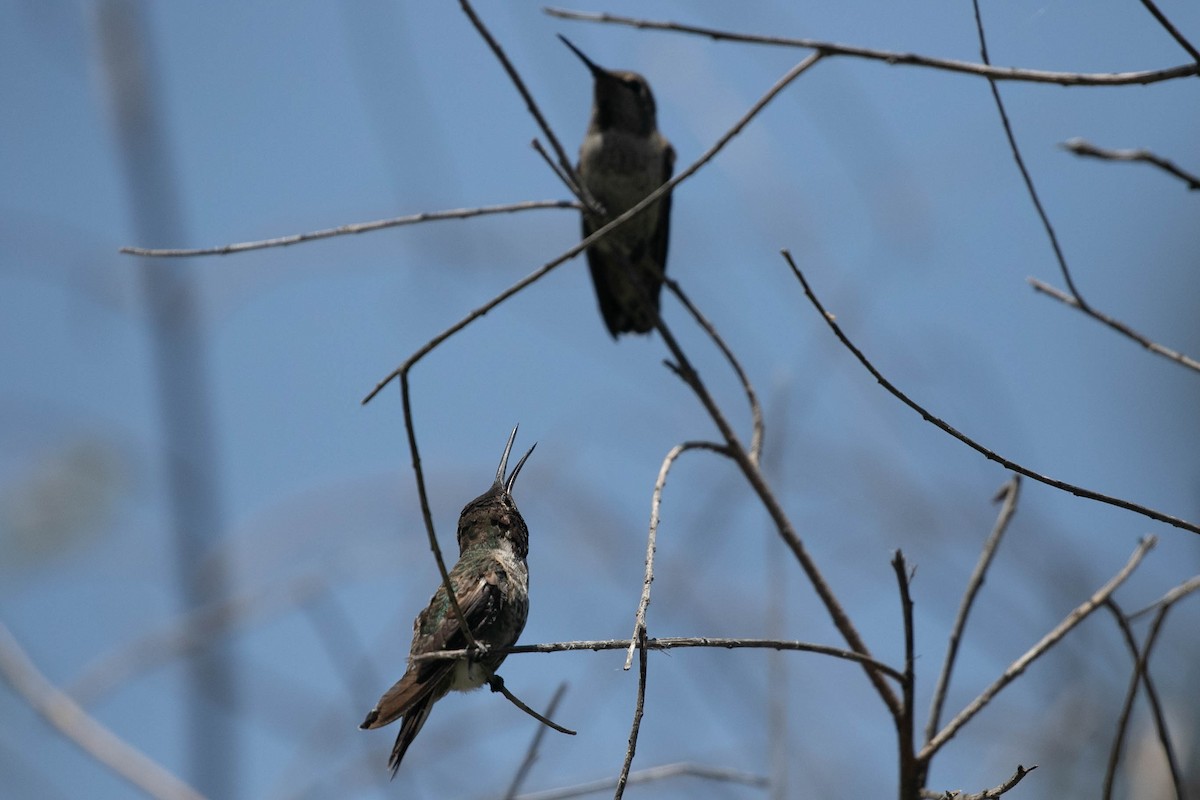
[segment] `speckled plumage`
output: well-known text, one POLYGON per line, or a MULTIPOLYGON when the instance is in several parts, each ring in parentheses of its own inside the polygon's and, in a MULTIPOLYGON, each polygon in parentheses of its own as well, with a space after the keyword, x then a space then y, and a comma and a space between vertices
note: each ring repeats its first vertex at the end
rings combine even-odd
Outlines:
MULTIPOLYGON (((448 574, 455 596, 477 642, 491 650, 513 646, 523 629, 528 615, 528 529, 510 493, 516 478, 533 448, 522 457, 506 481, 504 475, 516 428, 508 440, 493 487, 463 507, 457 528, 460 557, 448 574)), ((414 661, 415 656, 433 652, 466 648, 468 643, 460 621, 451 606, 444 585, 439 585, 428 606, 415 618, 408 667, 402 678, 385 692, 360 727, 366 729, 378 728, 402 717, 401 727, 388 762, 394 776, 410 745, 428 717, 432 705, 451 691, 466 691, 486 684, 506 657, 505 653, 489 653, 474 659, 445 659, 414 661)))

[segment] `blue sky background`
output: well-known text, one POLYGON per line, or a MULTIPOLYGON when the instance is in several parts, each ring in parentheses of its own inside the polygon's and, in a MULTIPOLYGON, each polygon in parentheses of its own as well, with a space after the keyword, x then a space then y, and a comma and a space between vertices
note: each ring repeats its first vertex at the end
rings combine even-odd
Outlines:
MULTIPOLYGON (((116 253, 120 245, 211 246, 411 213, 567 195, 528 143, 539 131, 495 60, 454 3, 155 3, 144 14, 185 238, 181 241, 137 241, 99 49, 96 4, 4 1, 0 17, 0 617, 52 681, 68 687, 102 658, 176 621, 179 611, 163 476, 162 430, 138 259, 116 253)), ((1006 145, 985 80, 838 57, 821 63, 787 90, 711 164, 675 191, 669 268, 740 355, 767 408, 767 453, 784 506, 877 656, 898 665, 901 641, 890 553, 900 547, 914 566, 920 706, 926 708, 958 597, 996 511, 989 501, 1007 473, 925 423, 881 390, 828 333, 778 255, 788 247, 843 328, 891 380, 950 424, 1027 467, 1192 520, 1200 519, 1196 377, 1030 289, 1027 276, 1063 283, 1006 145)), ((381 780, 395 728, 363 734, 355 725, 403 668, 412 618, 436 587, 394 387, 364 408, 360 397, 429 338, 578 240, 575 212, 544 212, 436 223, 261 252, 161 264, 194 287, 201 310, 223 529, 196 570, 230 569, 236 593, 276 598, 299 578, 316 581, 301 607, 281 600, 224 636, 237 658, 237 706, 212 698, 237 733, 237 797, 499 797, 535 725, 495 695, 454 696, 439 704, 393 785, 381 780)), ((608 339, 581 258, 484 316, 424 360, 412 373, 416 420, 435 520, 448 548, 459 508, 487 486, 509 428, 520 421, 519 446, 539 442, 516 493, 531 530, 532 612, 522 642, 629 636, 640 586, 651 491, 663 455, 677 442, 716 435, 698 403, 663 365, 658 339, 608 339)), ((1190 79, 1145 87, 1089 88, 1002 84, 1015 132, 1085 298, 1153 338, 1193 355, 1200 351, 1197 195, 1150 166, 1079 160, 1057 146, 1075 135, 1107 147, 1144 147, 1200 171, 1198 82, 1190 79)), ((635 767, 685 760, 769 775, 772 703, 787 713, 788 797, 891 794, 896 760, 890 722, 859 670, 810 655, 787 655, 785 684, 771 684, 762 652, 687 651, 651 655, 647 712, 635 767)), ((1026 482, 1020 510, 979 602, 948 706, 952 713, 1122 565, 1141 535, 1162 540, 1118 598, 1135 609, 1200 569, 1197 536, 1026 482)), ((646 74, 680 167, 691 163, 805 52, 550 19, 534 3, 478 3, 570 153, 582 138, 590 105, 590 76, 553 35, 564 32, 598 63, 646 74)), ((773 598, 785 638, 841 643, 734 467, 694 453, 677 465, 666 490, 650 635, 767 636, 773 598)), ((930 786, 978 790, 1007 778, 1017 763, 1042 765, 1021 788, 1021 797, 1092 796, 1128 674, 1128 656, 1110 620, 1096 617, 999 699, 936 760, 930 786)), ((970 3, 707 4, 614 2, 576 7, 977 61, 970 3)), ((501 670, 511 690, 538 707, 566 680, 570 684, 557 718, 580 736, 547 735, 529 790, 616 776, 624 751, 637 681, 614 652, 513 656, 501 670)), ((984 4, 993 62, 1064 71, 1124 71, 1181 65, 1188 57, 1136 2, 984 4)), ((5 687, 0 692, 0 782, 15 797, 132 797, 133 790, 64 741, 5 687)), ((183 721, 186 673, 177 658, 132 676, 88 706, 106 725, 190 781, 183 721)), ((1196 741, 1194 602, 1171 617, 1156 662, 1173 722, 1196 741)), ((744 403, 728 371, 674 301, 663 312, 745 438, 744 403)), ((1162 9, 1194 42, 1200 40, 1200 5, 1163 2, 1162 9)), ((761 788, 707 785, 707 797, 762 797, 761 788)), ((701 787, 683 778, 644 794, 690 797, 701 787)))

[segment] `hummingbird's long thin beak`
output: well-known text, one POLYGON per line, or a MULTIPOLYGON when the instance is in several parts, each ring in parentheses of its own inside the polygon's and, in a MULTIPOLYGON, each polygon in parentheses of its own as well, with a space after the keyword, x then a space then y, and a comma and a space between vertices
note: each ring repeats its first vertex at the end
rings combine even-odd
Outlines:
MULTIPOLYGON (((508 459, 519 428, 519 423, 511 433, 506 444, 502 457, 497 470, 494 485, 497 486, 503 486, 505 482, 505 475, 508 459)), ((518 471, 520 466, 518 465, 518 471)))
POLYGON ((519 461, 510 475, 509 475, 505 485, 505 492, 510 495, 517 476, 528 458, 532 453, 536 447, 536 441, 519 461))
POLYGON ((557 34, 559 39, 567 46, 583 61, 594 77, 598 77, 608 74, 608 71, 593 62, 568 39, 561 34, 557 34))

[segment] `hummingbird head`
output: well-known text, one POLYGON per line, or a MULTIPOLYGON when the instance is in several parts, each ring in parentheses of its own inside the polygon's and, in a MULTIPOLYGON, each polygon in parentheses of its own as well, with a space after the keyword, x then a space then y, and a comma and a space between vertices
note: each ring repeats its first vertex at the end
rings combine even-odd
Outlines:
POLYGON ((616 129, 642 136, 648 136, 656 130, 656 105, 647 81, 638 72, 607 70, 594 63, 567 38, 559 33, 559 37, 583 62, 594 77, 594 100, 593 113, 589 128, 596 130, 616 129))
POLYGON ((535 448, 536 443, 522 456, 511 473, 505 478, 507 463, 517 431, 515 426, 505 446, 493 485, 487 491, 467 504, 461 512, 457 533, 460 554, 470 546, 483 543, 498 544, 502 541, 508 541, 519 558, 525 558, 528 553, 528 530, 511 494, 516 479, 524 464, 535 448))

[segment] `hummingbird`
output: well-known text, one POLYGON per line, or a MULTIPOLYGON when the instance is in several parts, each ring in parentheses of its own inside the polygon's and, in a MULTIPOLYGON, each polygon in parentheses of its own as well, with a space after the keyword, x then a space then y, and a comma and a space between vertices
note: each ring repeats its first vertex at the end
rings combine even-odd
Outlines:
MULTIPOLYGON (((611 220, 628 210, 672 177, 675 158, 674 148, 657 129, 655 101, 645 78, 636 72, 607 70, 594 63, 566 37, 558 36, 584 63, 594 78, 594 97, 588 129, 581 147, 577 173, 586 191, 601 205, 605 216, 601 219, 584 210, 582 231, 585 238, 611 220)), ((654 328, 659 312, 659 298, 667 259, 671 198, 668 192, 652 206, 586 250, 589 267, 604 323, 615 340, 621 333, 648 333, 654 328)))
POLYGON ((528 529, 511 495, 515 480, 537 443, 528 450, 505 479, 508 458, 518 430, 514 428, 507 442, 492 487, 462 508, 456 533, 460 554, 448 577, 464 617, 483 653, 456 659, 413 660, 416 656, 437 651, 463 649, 469 646, 461 622, 450 603, 444 585, 439 586, 427 606, 415 619, 407 669, 402 678, 384 693, 359 728, 372 730, 402 718, 401 727, 388 762, 393 779, 407 750, 426 721, 434 704, 451 690, 467 691, 487 684, 507 655, 490 651, 514 645, 525 625, 528 612, 528 529))

